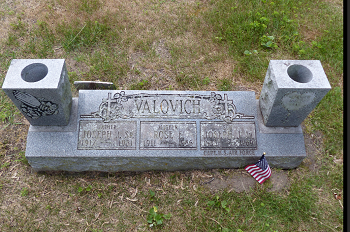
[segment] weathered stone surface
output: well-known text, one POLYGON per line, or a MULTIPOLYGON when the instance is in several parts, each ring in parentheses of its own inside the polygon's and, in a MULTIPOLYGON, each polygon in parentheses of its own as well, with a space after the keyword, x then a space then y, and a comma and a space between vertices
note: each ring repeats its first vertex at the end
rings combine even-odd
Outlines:
POLYGON ((212 168, 240 168, 258 161, 264 151, 270 166, 289 169, 297 167, 306 156, 303 135, 300 126, 293 129, 287 128, 266 129, 259 108, 254 92, 245 91, 225 92, 181 91, 124 91, 102 90, 80 90, 78 99, 73 99, 72 116, 68 125, 63 127, 35 126, 31 125, 28 134, 26 156, 32 167, 37 171, 55 170, 74 171, 105 171, 110 172, 121 171, 170 170, 205 169, 212 168))
POLYGON ((48 125, 59 126, 65 126, 69 122, 72 97, 65 61, 62 59, 14 59, 11 63, 4 81, 2 88, 4 91, 31 124, 31 125, 42 126, 48 125))
POLYGON ((298 127, 301 123, 316 106, 331 88, 320 61, 316 60, 271 60, 267 71, 260 97, 260 109, 262 113, 265 126, 270 127, 298 127))

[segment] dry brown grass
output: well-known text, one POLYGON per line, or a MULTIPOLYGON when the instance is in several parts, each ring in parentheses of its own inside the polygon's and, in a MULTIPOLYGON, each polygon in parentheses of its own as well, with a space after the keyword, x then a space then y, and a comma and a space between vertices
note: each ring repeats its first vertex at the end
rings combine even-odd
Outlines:
MULTIPOLYGON (((12 125, 0 124, 0 158, 2 166, 0 170, 0 228, 5 225, 7 230, 20 231, 95 231, 148 231, 146 220, 149 209, 154 205, 158 205, 160 212, 174 214, 170 221, 165 220, 166 229, 171 228, 171 231, 187 231, 186 223, 199 220, 216 222, 196 211, 196 207, 205 208, 207 200, 202 195, 212 196, 224 190, 231 192, 243 192, 248 189, 265 188, 257 185, 255 181, 240 170, 202 170, 171 172, 115 173, 35 173, 30 167, 19 161, 25 149, 26 137, 29 125, 22 116, 18 116, 14 121, 22 124, 12 125), (148 190, 156 191, 156 198, 151 200, 148 190), (237 179, 245 183, 244 187, 237 179), (86 190, 91 184, 92 190, 86 190), (79 186, 83 189, 80 193, 79 186)), ((254 90, 258 98, 263 82, 249 82, 245 76, 236 71, 237 62, 228 54, 228 48, 213 41, 212 28, 201 19, 201 13, 211 9, 207 1, 201 1, 199 7, 196 1, 171 1, 164 3, 153 0, 120 1, 105 0, 100 2, 93 14, 81 10, 82 1, 55 0, 25 1, 18 0, 11 2, 1 2, 0 7, 4 15, 0 14, 0 39, 3 45, 12 29, 11 23, 16 23, 19 15, 26 26, 27 33, 39 21, 46 22, 55 34, 59 23, 68 23, 75 18, 82 28, 86 20, 102 20, 106 17, 113 19, 107 23, 114 30, 118 31, 120 38, 112 46, 126 52, 125 64, 127 71, 117 82, 120 89, 128 89, 132 84, 148 79, 150 89, 163 90, 167 89, 186 90, 194 89, 216 91, 221 80, 226 79, 233 81, 233 90, 254 90), (181 85, 176 79, 182 72, 191 77, 199 76, 199 80, 207 77, 211 80, 207 86, 200 83, 189 86, 181 85)), ((300 176, 317 175, 322 162, 316 155, 323 152, 322 138, 306 137, 307 157, 301 170, 285 171, 275 171, 279 174, 274 176, 266 187, 270 190, 287 196, 289 189, 289 184, 300 176)), ((76 72, 81 79, 87 78, 104 80, 98 75, 87 76, 92 68, 90 63, 83 59, 79 62, 77 57, 89 56, 83 51, 69 53, 57 45, 51 58, 65 58, 69 72, 76 72)), ((340 207, 338 202, 332 201, 331 193, 319 191, 319 200, 330 208, 340 207)), ((318 36, 317 32, 304 28, 311 40, 318 36)), ((30 37, 22 37, 20 43, 25 44, 30 37)), ((102 49, 94 47, 89 53, 93 54, 102 49)), ((286 56, 277 52, 274 59, 286 56)), ((307 229, 308 225, 302 224, 299 229, 307 229)), ((7 71, 1 68, 0 72, 4 75, 7 71)), ((202 225, 195 225, 199 232, 202 225)), ((26 55, 18 54, 20 59, 26 55)), ((331 1, 338 5, 340 1, 331 1)))
MULTIPOLYGON (((127 2, 123 1, 76 1, 58 0, 54 1, 31 1, 24 3, 19 0, 20 4, 9 4, 5 6, 14 11, 14 15, 6 15, 2 29, 3 39, 6 39, 11 27, 10 23, 16 23, 19 15, 29 30, 39 21, 46 22, 53 33, 57 33, 58 24, 68 23, 73 20, 79 22, 82 28, 86 20, 97 21, 107 18, 112 20, 108 24, 115 30, 119 32, 122 46, 127 46, 126 50, 129 69, 126 76, 120 77, 117 84, 121 90, 129 88, 131 83, 137 83, 143 80, 148 80, 152 89, 171 89, 184 90, 188 89, 217 90, 218 80, 227 79, 233 81, 235 90, 243 90, 247 84, 249 90, 257 90, 261 88, 261 83, 252 83, 246 82, 242 76, 234 72, 235 62, 228 54, 227 48, 212 42, 211 27, 205 24, 200 13, 208 10, 208 5, 197 6, 196 1, 180 1, 164 3, 152 0, 127 2), (201 79, 210 76, 210 82, 207 86, 200 83, 189 87, 180 85, 176 79, 180 72, 189 73, 190 77, 197 76, 201 79), (93 14, 82 10, 82 2, 98 2, 93 14), (174 48, 182 48, 175 51, 174 48), (193 32, 194 27, 196 32, 193 32)), ((69 71, 78 73, 80 77, 84 80, 84 73, 89 73, 91 67, 85 62, 77 62, 75 58, 68 54, 60 47, 54 47, 53 58, 59 58, 66 57, 67 66, 69 71)), ((19 42, 23 45, 27 42, 25 37, 19 42)), ((102 79, 96 76, 91 79, 102 79)))

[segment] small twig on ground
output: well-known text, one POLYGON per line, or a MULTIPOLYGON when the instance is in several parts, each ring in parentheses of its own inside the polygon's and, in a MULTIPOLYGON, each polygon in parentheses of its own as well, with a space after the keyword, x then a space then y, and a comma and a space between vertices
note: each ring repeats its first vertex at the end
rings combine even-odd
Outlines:
POLYGON ((219 222, 212 218, 206 217, 212 220, 218 224, 218 226, 219 224, 221 228, 224 228, 219 222))
POLYGON ((67 46, 69 46, 76 38, 82 31, 85 27, 87 25, 85 24, 82 28, 76 35, 68 44, 67 46))
POLYGON ((333 231, 337 231, 328 225, 324 223, 321 222, 323 221, 316 219, 318 218, 312 218, 314 219, 320 223, 320 224, 325 226, 329 228, 333 231))
POLYGON ((145 213, 147 213, 149 212, 142 209, 133 203, 130 204, 137 208, 141 211, 145 213))
POLYGON ((10 172, 12 172, 13 169, 19 165, 20 164, 17 164, 12 167, 11 168, 9 171, 10 172))
POLYGON ((343 210, 343 206, 340 200, 339 201, 339 202, 343 210))
POLYGON ((185 188, 183 186, 183 179, 181 179, 180 187, 183 191, 185 188))
POLYGON ((215 178, 214 177, 208 181, 200 183, 202 185, 207 184, 213 181, 215 178))
POLYGON ((136 186, 134 193, 129 197, 131 198, 135 198, 136 195, 138 191, 137 187, 136 186))
POLYGON ((125 199, 133 202, 137 201, 137 199, 135 198, 131 198, 133 199, 126 197, 125 199))
POLYGON ((110 209, 112 207, 113 203, 114 194, 111 199, 111 201, 109 207, 110 209))
POLYGON ((197 207, 197 205, 199 201, 200 200, 197 200, 194 206, 197 207))

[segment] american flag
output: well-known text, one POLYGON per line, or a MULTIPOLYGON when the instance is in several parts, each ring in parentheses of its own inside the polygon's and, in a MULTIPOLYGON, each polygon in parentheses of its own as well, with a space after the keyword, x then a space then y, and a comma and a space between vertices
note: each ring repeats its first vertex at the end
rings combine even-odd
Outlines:
POLYGON ((265 158, 265 152, 257 163, 252 165, 248 165, 245 169, 246 170, 261 184, 271 176, 271 170, 265 158))

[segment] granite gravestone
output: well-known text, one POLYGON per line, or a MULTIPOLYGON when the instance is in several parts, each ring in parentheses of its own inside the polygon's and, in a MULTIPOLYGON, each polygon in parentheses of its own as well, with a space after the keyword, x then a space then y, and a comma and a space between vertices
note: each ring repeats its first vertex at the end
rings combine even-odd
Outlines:
MULTIPOLYGON (((104 171, 108 172, 121 171, 170 170, 224 168, 241 168, 258 160, 263 152, 267 152, 267 158, 270 166, 287 169, 298 167, 306 155, 303 135, 299 119, 306 116, 330 88, 320 63, 312 61, 271 61, 267 73, 260 101, 255 98, 255 93, 251 91, 206 92, 202 91, 155 91, 79 90, 79 98, 53 98, 54 103, 62 101, 62 105, 71 105, 69 124, 63 127, 57 123, 38 126, 35 121, 44 118, 46 122, 55 121, 50 118, 64 110, 58 107, 56 114, 42 114, 40 118, 32 118, 27 138, 26 157, 35 171, 59 170, 68 171, 104 171), (289 120, 296 115, 300 118, 297 120, 289 120), (274 119, 279 122, 277 126, 273 125, 274 119), (285 90, 290 83, 295 84, 285 90), (319 90, 313 86, 320 86, 319 90)), ((48 68, 47 75, 51 71, 45 60, 14 60, 11 64, 3 86, 4 90, 26 115, 22 109, 26 102, 18 102, 16 95, 18 90, 37 99, 50 99, 42 94, 38 96, 28 88, 24 90, 7 86, 13 78, 19 79, 20 71, 12 72, 11 69, 23 69, 31 64, 45 64, 48 68), (16 66, 23 63, 26 65, 16 66)), ((32 83, 34 89, 40 87, 47 77, 43 73, 40 79, 32 83)), ((63 65, 60 59, 52 69, 57 71, 63 65)), ((57 76, 67 76, 60 71, 57 76)), ((68 85, 68 78, 63 78, 67 82, 63 85, 68 85)))

